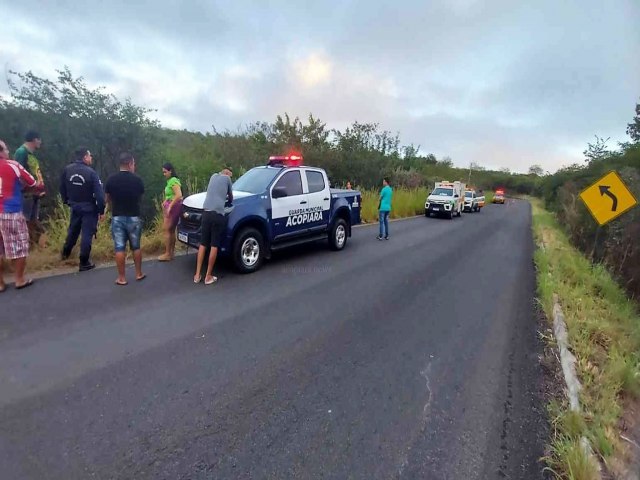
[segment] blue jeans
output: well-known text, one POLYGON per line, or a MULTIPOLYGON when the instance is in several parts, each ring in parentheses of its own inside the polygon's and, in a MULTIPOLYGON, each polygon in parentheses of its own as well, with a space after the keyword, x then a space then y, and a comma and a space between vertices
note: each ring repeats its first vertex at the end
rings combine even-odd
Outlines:
POLYGON ((140 250, 140 243, 142 227, 142 221, 139 217, 115 216, 112 220, 111 232, 116 252, 124 252, 128 241, 132 251, 140 250))
POLYGON ((390 211, 379 211, 379 221, 380 225, 379 236, 382 237, 388 237, 389 233, 389 224, 388 219, 390 211))

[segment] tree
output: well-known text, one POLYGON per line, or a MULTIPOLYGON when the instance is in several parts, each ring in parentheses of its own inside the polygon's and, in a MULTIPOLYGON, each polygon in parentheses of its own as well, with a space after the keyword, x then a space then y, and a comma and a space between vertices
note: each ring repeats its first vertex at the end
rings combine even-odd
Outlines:
POLYGON ((585 160, 587 163, 591 163, 597 160, 610 156, 612 152, 608 149, 606 145, 610 138, 604 139, 595 135, 596 140, 595 143, 589 143, 587 149, 583 153, 585 156, 585 160))
POLYGON ((640 143, 640 103, 637 103, 635 109, 636 114, 632 122, 633 123, 628 124, 626 132, 632 139, 636 143, 640 143))
MULTIPOLYGON (((57 70, 57 78, 53 80, 39 77, 31 72, 21 73, 10 71, 8 81, 10 98, 0 102, 0 137, 16 146, 20 144, 25 131, 32 128, 39 131, 43 140, 43 147, 40 154, 45 181, 55 193, 60 171, 70 160, 73 150, 80 145, 86 145, 93 153, 95 168, 103 179, 118 168, 118 155, 126 150, 134 154, 140 171, 156 176, 163 159, 159 154, 160 144, 158 137, 159 122, 148 117, 152 110, 137 106, 128 99, 121 101, 114 96, 104 92, 104 87, 90 88, 82 77, 74 77, 69 69, 57 70)), ((45 209, 56 197, 49 194, 45 199, 45 209)), ((151 208, 152 200, 150 196, 147 204, 151 208)))
POLYGON ((533 164, 535 165, 530 166, 528 173, 530 175, 538 176, 542 176, 544 175, 544 171, 542 167, 537 164, 533 164))
POLYGON ((452 159, 448 156, 446 156, 442 158, 439 163, 443 166, 448 167, 453 167, 453 163, 452 159))

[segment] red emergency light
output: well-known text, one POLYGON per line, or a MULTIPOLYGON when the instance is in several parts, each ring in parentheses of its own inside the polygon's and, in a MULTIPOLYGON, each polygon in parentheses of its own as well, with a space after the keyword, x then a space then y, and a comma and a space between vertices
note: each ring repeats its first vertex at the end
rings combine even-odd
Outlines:
POLYGON ((293 154, 294 155, 280 156, 270 156, 268 166, 281 165, 290 167, 293 166, 298 166, 302 165, 303 158, 301 155, 293 154))

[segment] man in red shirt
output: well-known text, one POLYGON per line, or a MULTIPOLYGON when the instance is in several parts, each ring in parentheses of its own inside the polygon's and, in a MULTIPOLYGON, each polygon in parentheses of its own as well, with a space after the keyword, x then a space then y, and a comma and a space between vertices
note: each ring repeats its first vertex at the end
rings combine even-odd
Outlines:
POLYGON ((32 279, 25 279, 24 275, 29 247, 29 237, 27 224, 22 211, 23 207, 23 199, 22 186, 35 187, 37 183, 35 179, 17 162, 9 159, 9 150, 4 141, 0 140, 0 292, 4 292, 6 288, 3 277, 3 261, 4 257, 15 262, 15 287, 20 290, 34 283, 32 279))

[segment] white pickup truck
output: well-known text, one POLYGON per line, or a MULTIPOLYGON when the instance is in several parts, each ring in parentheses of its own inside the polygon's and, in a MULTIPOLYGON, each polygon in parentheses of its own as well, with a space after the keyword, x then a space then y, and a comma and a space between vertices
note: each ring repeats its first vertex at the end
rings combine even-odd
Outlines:
POLYGON ((465 191, 464 202, 464 212, 480 212, 485 203, 484 195, 480 195, 473 189, 468 189, 465 191))
POLYGON ((425 204, 425 216, 428 217, 432 214, 440 216, 445 216, 451 220, 455 214, 460 217, 464 208, 464 200, 465 184, 458 181, 453 182, 444 181, 435 183, 435 187, 431 194, 427 197, 425 204))

